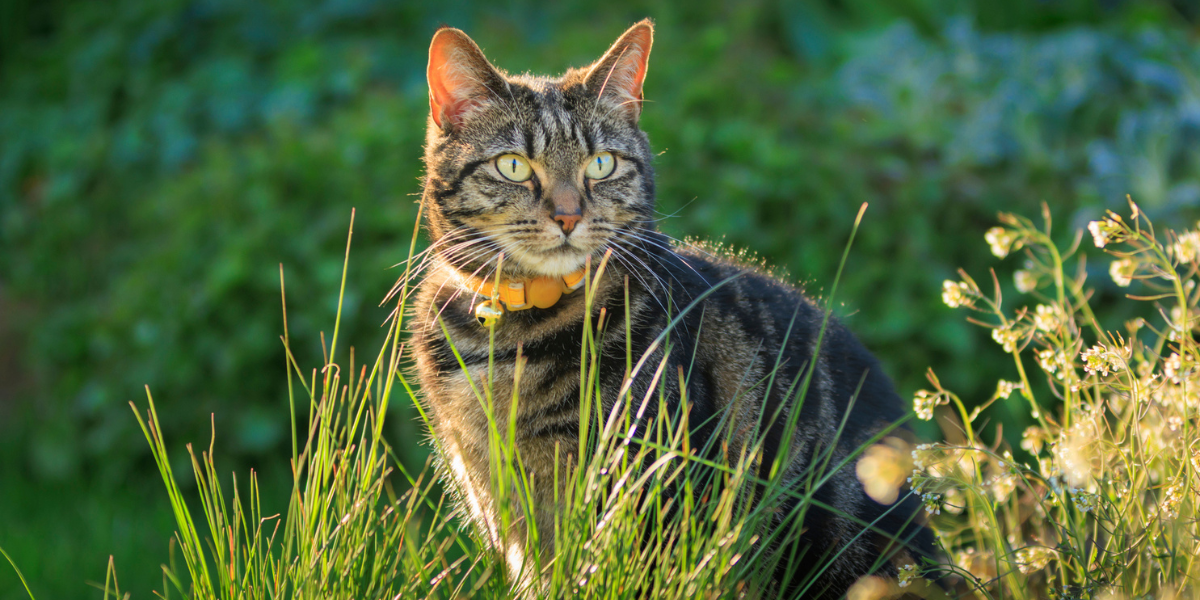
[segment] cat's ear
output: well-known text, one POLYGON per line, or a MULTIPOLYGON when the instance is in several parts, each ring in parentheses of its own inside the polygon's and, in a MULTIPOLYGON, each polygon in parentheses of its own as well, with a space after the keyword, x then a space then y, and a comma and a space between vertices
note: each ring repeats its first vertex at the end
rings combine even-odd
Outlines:
POLYGON ((459 29, 444 27, 436 32, 430 46, 427 76, 430 92, 430 110, 435 124, 442 129, 459 125, 467 113, 485 103, 489 97, 506 89, 507 84, 497 70, 492 66, 472 39, 459 29))
POLYGON ((602 58, 589 68, 586 84, 598 97, 612 99, 624 109, 636 120, 640 114, 641 103, 643 98, 643 82, 645 77, 653 39, 653 22, 649 19, 644 19, 631 27, 614 43, 602 58))

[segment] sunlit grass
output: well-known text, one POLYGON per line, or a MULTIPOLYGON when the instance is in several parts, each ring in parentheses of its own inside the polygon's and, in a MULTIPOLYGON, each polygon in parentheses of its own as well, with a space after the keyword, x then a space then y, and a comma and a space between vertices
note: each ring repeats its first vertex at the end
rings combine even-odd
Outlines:
MULTIPOLYGON (((773 571, 794 571, 798 556, 775 550, 800 533, 799 525, 810 506, 830 509, 806 494, 780 485, 778 463, 765 480, 758 476, 763 441, 756 435, 746 448, 691 447, 689 413, 669 410, 662 382, 677 377, 686 390, 685 372, 667 373, 666 361, 650 361, 654 348, 670 349, 670 330, 701 298, 681 310, 644 356, 624 356, 627 378, 618 399, 602 399, 597 374, 601 357, 597 342, 607 319, 592 322, 589 309, 581 346, 581 428, 576 456, 585 458, 568 474, 554 524, 539 531, 526 516, 532 493, 513 440, 514 414, 498 414, 486 380, 475 390, 490 419, 494 485, 513 492, 499 497, 502 523, 529 528, 521 573, 509 574, 502 555, 484 542, 489 538, 460 513, 436 484, 431 467, 412 474, 396 459, 382 433, 389 404, 400 399, 422 407, 404 369, 404 329, 400 319, 392 319, 386 343, 371 362, 356 365, 354 351, 340 358, 336 322, 322 368, 305 371, 294 360, 285 320, 283 340, 292 396, 294 486, 287 507, 277 514, 263 508, 254 471, 245 479, 222 480, 213 461, 213 440, 206 451, 187 446, 203 514, 195 516, 176 481, 149 390, 145 417, 134 407, 165 484, 178 527, 159 597, 216 599, 306 597, 338 598, 581 597, 608 598, 782 597, 771 581, 773 571), (778 505, 786 499, 799 500, 799 509, 776 527, 778 505), (628 381, 647 376, 654 383, 643 397, 633 396, 628 381), (542 556, 537 540, 553 535, 555 555, 542 556)), ((876 448, 865 447, 836 463, 828 452, 809 474, 814 489, 839 468, 850 468, 864 449, 877 467, 893 464, 877 451, 897 424, 875 436, 876 448)), ((588 268, 589 281, 583 290, 591 307, 595 284, 608 258, 588 268)), ((797 401, 803 401, 809 382, 803 377, 790 383, 797 401)), ((799 586, 806 594, 821 591, 819 572, 799 586)), ((121 597, 112 568, 105 594, 121 597)), ((402 288, 394 315, 403 316, 407 293, 402 288)), ((895 581, 867 588, 897 591, 895 581)), ((902 481, 891 477, 893 495, 902 481)), ((722 419, 717 430, 733 427, 722 419)), ((834 548, 823 559, 837 558, 834 548)))
MULTIPOLYGON (((582 342, 580 464, 570 474, 554 527, 538 531, 527 518, 532 491, 513 440, 514 414, 494 414, 495 401, 485 380, 476 391, 490 419, 495 486, 514 492, 499 498, 505 525, 529 527, 523 571, 512 576, 499 553, 436 485, 432 467, 412 474, 396 460, 382 434, 388 405, 398 398, 422 407, 400 364, 405 351, 401 322, 392 321, 386 343, 371 363, 355 364, 354 350, 339 358, 336 322, 322 368, 305 372, 295 363, 286 326, 283 338, 291 388, 309 406, 291 404, 295 431, 292 460, 295 481, 288 507, 277 515, 264 513, 254 473, 225 487, 208 450, 188 448, 203 515, 194 516, 173 475, 152 398, 139 419, 161 472, 179 528, 173 543, 183 565, 165 564, 161 598, 371 597, 779 597, 769 574, 790 557, 771 550, 798 531, 796 525, 814 499, 800 495, 802 508, 787 527, 768 527, 779 499, 799 493, 757 477, 760 446, 725 451, 723 462, 690 445, 688 413, 668 410, 661 383, 667 377, 685 378, 645 355, 624 357, 629 377, 651 377, 650 394, 635 398, 627 385, 615 402, 601 402, 598 337, 606 322, 588 317, 582 342), (555 555, 541 556, 538 541, 553 535, 555 555), (651 402, 658 406, 651 423, 642 418, 651 402)), ((1023 254, 1026 262, 1014 280, 1022 301, 1008 308, 996 281, 988 294, 967 274, 943 285, 944 302, 970 310, 1013 361, 1013 379, 998 382, 995 394, 973 410, 929 372, 931 388, 915 394, 915 413, 942 422, 947 440, 912 450, 912 486, 923 498, 948 560, 946 565, 911 565, 896 581, 866 577, 851 591, 854 598, 892 598, 906 591, 933 597, 940 591, 917 582, 940 576, 954 598, 1196 598, 1194 579, 1200 574, 1196 515, 1200 460, 1200 348, 1193 334, 1200 316, 1200 231, 1159 232, 1131 202, 1129 218, 1110 213, 1061 249, 1053 243, 1048 210, 1042 227, 1011 214, 985 236, 995 255, 1023 254), (1129 301, 1146 303, 1145 315, 1112 329, 1099 322, 1091 309, 1084 247, 1095 245, 1115 256, 1106 271, 1118 286, 1130 288, 1129 301), (984 410, 997 401, 1025 409, 1035 424, 1024 431, 1018 456, 985 423, 984 410)), ((813 473, 815 483, 852 460, 869 494, 885 501, 900 492, 910 449, 883 432, 851 458, 813 473)), ((121 598, 114 566, 109 564, 106 594, 121 598)), ((654 344, 670 347, 670 327, 654 344)), ((797 398, 803 399, 807 381, 796 381, 797 398)), ((606 268, 603 259, 588 275, 594 279, 606 268)), ((584 287, 590 305, 594 285, 584 287)))
MULTIPOLYGON (((387 406, 398 398, 422 407, 401 365, 405 350, 400 320, 391 321, 387 341, 371 363, 356 364, 353 349, 339 362, 336 322, 322 368, 304 372, 294 359, 285 323, 283 341, 293 397, 307 398, 308 416, 292 401, 294 483, 289 503, 280 514, 264 512, 255 474, 224 487, 209 449, 189 452, 203 515, 194 516, 175 479, 152 397, 145 418, 135 409, 166 486, 178 526, 159 596, 208 599, 308 597, 337 598, 583 597, 598 598, 781 597, 769 574, 792 558, 771 550, 793 534, 813 498, 800 495, 801 508, 787 527, 768 527, 779 500, 797 492, 756 476, 760 446, 724 450, 724 461, 710 460, 708 449, 690 447, 688 413, 669 410, 660 384, 667 377, 686 378, 644 357, 625 356, 627 377, 650 377, 655 383, 643 398, 632 396, 627 385, 608 411, 602 409, 597 338, 606 323, 588 318, 582 342, 580 464, 570 473, 553 530, 538 531, 527 518, 532 492, 514 444, 514 414, 496 414, 487 380, 476 391, 490 419, 494 475, 505 525, 528 526, 527 559, 516 576, 436 483, 431 466, 412 474, 397 460, 382 435, 387 406), (540 536, 554 536, 556 553, 548 557, 539 553, 540 536), (654 422, 642 422, 649 403, 658 403, 654 422)), ((948 560, 945 565, 907 565, 896 580, 865 576, 851 591, 850 598, 945 597, 925 580, 940 578, 952 598, 1195 598, 1199 544, 1196 517, 1200 459, 1200 348, 1193 333, 1200 316, 1200 232, 1158 233, 1132 203, 1129 221, 1113 213, 1089 226, 1092 243, 1115 255, 1108 274, 1149 310, 1119 330, 1105 329, 1090 309, 1082 230, 1066 250, 1053 245, 1048 210, 1043 227, 1009 214, 985 238, 999 258, 1020 251, 1027 261, 1014 282, 1025 301, 1007 309, 997 281, 989 295, 966 273, 942 287, 946 304, 971 310, 1013 361, 1013 379, 998 382, 995 394, 972 411, 930 371, 931 388, 915 394, 916 416, 942 422, 947 441, 910 448, 884 431, 840 465, 826 464, 811 475, 815 484, 840 467, 855 468, 869 495, 885 503, 903 491, 905 475, 921 495, 948 560), (1022 434, 1022 460, 984 422, 983 411, 997 401, 1024 408, 1035 423, 1022 434), (1049 395, 1034 394, 1039 375, 1047 383, 1049 395)), ((111 562, 105 586, 106 597, 123 597, 111 562)), ((654 344, 670 346, 670 327, 654 344)), ((792 383, 802 401, 807 380, 792 383)), ((599 278, 605 260, 587 273, 599 278)))
POLYGON ((164 479, 179 528, 175 536, 185 569, 165 565, 162 597, 225 598, 328 597, 343 598, 383 598, 398 594, 425 597, 439 587, 438 573, 450 570, 451 545, 459 544, 458 554, 465 555, 469 540, 453 531, 444 499, 431 493, 434 484, 428 469, 413 476, 395 459, 381 434, 395 384, 404 381, 398 370, 400 350, 395 341, 399 323, 393 322, 388 341, 370 365, 356 365, 353 349, 344 364, 337 361, 337 323, 325 353, 325 366, 305 373, 295 361, 287 331, 285 301, 285 332, 282 338, 288 366, 292 423, 297 424, 294 394, 297 383, 308 400, 308 432, 299 443, 294 426, 291 464, 295 480, 288 505, 282 515, 263 512, 254 471, 240 488, 235 477, 230 494, 224 490, 212 457, 212 446, 198 454, 188 446, 203 511, 203 522, 194 518, 173 476, 166 446, 160 435, 156 407, 148 392, 148 417, 137 416, 164 479), (407 491, 397 496, 392 489, 399 480, 407 491))

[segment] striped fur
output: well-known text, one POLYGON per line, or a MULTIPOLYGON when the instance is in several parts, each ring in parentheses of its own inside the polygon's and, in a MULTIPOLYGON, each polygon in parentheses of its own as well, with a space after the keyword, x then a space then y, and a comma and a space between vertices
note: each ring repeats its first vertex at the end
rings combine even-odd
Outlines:
MULTIPOLYGON (((517 573, 521 566, 524 523, 502 530, 495 513, 496 496, 489 473, 487 420, 467 378, 485 380, 489 353, 488 332, 471 313, 479 299, 466 290, 465 280, 493 275, 502 252, 504 277, 561 276, 612 250, 611 261, 596 289, 593 323, 604 307, 610 320, 601 341, 606 360, 600 362, 602 400, 612 402, 623 382, 627 341, 640 358, 681 308, 712 289, 671 333, 671 354, 665 373, 690 372, 686 385, 694 447, 702 447, 717 433, 714 422, 733 420, 731 447, 741 447, 763 413, 783 406, 782 415, 766 432, 764 466, 784 447, 794 456, 782 476, 799 490, 821 449, 835 447, 834 464, 887 425, 903 417, 905 409, 876 361, 842 325, 831 321, 815 361, 813 353, 824 313, 796 288, 744 264, 691 247, 674 245, 653 227, 654 179, 648 138, 637 126, 652 29, 646 20, 629 29, 596 64, 554 78, 507 74, 490 65, 476 45, 461 31, 442 28, 434 38, 430 66, 431 99, 423 203, 434 243, 410 320, 422 391, 453 485, 470 514, 517 573), (568 236, 551 218, 550 189, 571 185, 582 196, 582 220, 568 236), (781 440, 789 411, 788 388, 807 366, 815 364, 812 386, 800 408, 795 436, 781 440), (527 157, 534 166, 531 181, 516 184, 500 175, 493 159, 509 152, 527 157), (582 166, 599 151, 617 156, 616 171, 603 180, 585 180, 582 166), (469 373, 464 374, 437 320, 441 319, 469 373), (625 279, 633 339, 625 340, 625 279), (764 380, 778 362, 779 369, 769 390, 764 380)), ((585 310, 583 293, 575 293, 549 308, 510 313, 495 332, 495 413, 507 416, 517 348, 528 361, 520 380, 516 441, 537 495, 533 516, 543 532, 553 525, 552 480, 557 468, 560 478, 577 446, 581 335, 585 310)), ((809 568, 831 549, 845 548, 822 577, 830 597, 836 597, 869 569, 882 550, 879 535, 855 536, 863 529, 851 520, 812 509, 799 545, 812 548, 809 568)), ((815 493, 819 501, 898 535, 913 537, 916 554, 931 555, 933 538, 923 528, 904 526, 919 507, 908 497, 892 512, 866 497, 851 468, 841 470, 815 493)), ((666 377, 667 397, 679 403, 678 380, 666 377)), ((649 375, 635 381, 633 398, 643 397, 649 375)), ((542 534, 546 552, 552 552, 552 534, 542 534)), ((664 349, 658 348, 649 361, 657 365, 664 349)))

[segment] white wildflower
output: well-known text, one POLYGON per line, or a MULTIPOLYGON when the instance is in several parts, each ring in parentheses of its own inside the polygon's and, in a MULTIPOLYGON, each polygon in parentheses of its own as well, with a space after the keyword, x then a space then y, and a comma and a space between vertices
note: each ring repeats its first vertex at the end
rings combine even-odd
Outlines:
POLYGON ((1022 435, 1022 439, 1020 443, 1021 448, 1033 455, 1038 455, 1041 451, 1047 438, 1046 432, 1040 426, 1031 426, 1026 428, 1022 435))
MULTIPOLYGON (((929 465, 929 460, 935 457, 934 448, 932 444, 919 444, 914 447, 911 453, 914 469, 921 470, 925 469, 929 465)), ((910 483, 912 481, 910 477, 910 483)))
POLYGON ((1010 472, 1003 472, 993 477, 992 477, 988 483, 995 501, 999 503, 1006 501, 1016 487, 1016 478, 1010 472))
POLYGON ((1058 358, 1056 352, 1052 349, 1038 350, 1036 354, 1039 365, 1046 373, 1054 373, 1058 367, 1058 358))
POLYGON ((1194 231, 1188 231, 1178 237, 1172 248, 1175 258, 1181 263, 1188 263, 1195 262, 1200 256, 1200 232, 1194 231))
POLYGON ((1087 420, 1081 420, 1062 433, 1054 449, 1055 459, 1070 487, 1085 488, 1091 484, 1096 470, 1099 450, 1097 442, 1099 438, 1094 422, 1087 420))
POLYGON ((1179 431, 1182 427, 1183 423, 1183 418, 1179 415, 1171 415, 1167 421, 1168 427, 1170 431, 1175 432, 1179 431))
POLYGON ((1082 512, 1087 513, 1095 509, 1099 501, 1099 496, 1096 494, 1088 493, 1082 490, 1072 490, 1072 498, 1076 507, 1082 512))
POLYGON ((1047 548, 1031 546, 1018 550, 1015 556, 1018 568, 1022 574, 1030 574, 1041 570, 1045 568, 1053 557, 1053 551, 1047 548))
POLYGON ((1088 226, 1088 228, 1093 238, 1094 243, 1097 248, 1104 248, 1110 240, 1107 233, 1103 227, 1103 221, 1091 221, 1088 226))
POLYGON ((1182 369, 1182 361, 1179 353, 1172 353, 1164 363, 1163 368, 1165 378, 1176 384, 1181 383, 1180 373, 1182 369))
POLYGON ((1114 283, 1120 287, 1127 287, 1131 284, 1133 276, 1136 270, 1136 263, 1131 259, 1126 258, 1114 261, 1110 265, 1109 273, 1114 283))
POLYGON ((935 406, 948 404, 949 400, 948 396, 943 393, 933 392, 926 390, 920 390, 914 395, 913 406, 917 417, 923 420, 932 420, 935 406))
POLYGON ((905 482, 906 476, 912 472, 913 465, 909 455, 909 445, 899 438, 889 437, 882 442, 870 446, 858 461, 856 467, 856 472, 866 494, 877 502, 884 505, 892 504, 899 497, 899 493, 905 482))
POLYGON ((1109 361, 1107 355, 1107 350, 1102 344, 1098 344, 1084 351, 1080 356, 1084 361, 1084 370, 1088 372, 1095 373, 1105 376, 1109 375, 1109 361))
POLYGON ((997 388, 995 394, 995 398, 1002 399, 1007 399, 1015 389, 1023 389, 1023 384, 1020 382, 1013 382, 1005 380, 999 380, 997 383, 997 388))
POLYGON ((1171 308, 1169 312, 1170 316, 1168 340, 1175 342, 1179 340, 1181 335, 1185 333, 1189 328, 1188 321, 1186 317, 1184 307, 1177 305, 1171 308))
POLYGON ((940 515, 941 511, 942 495, 937 493, 922 493, 921 500, 927 514, 932 515, 940 515))
POLYGON ((1124 237, 1123 225, 1120 221, 1120 217, 1110 212, 1107 217, 1102 220, 1094 221, 1090 222, 1088 226, 1089 231, 1097 248, 1103 248, 1108 244, 1123 241, 1124 237))
POLYGON ((994 227, 985 232, 985 239, 989 245, 992 253, 999 258, 1005 258, 1013 248, 1014 244, 1017 240, 1016 234, 1011 230, 1001 227, 994 227))
POLYGON ((944 303, 951 308, 956 308, 962 306, 971 306, 971 288, 964 282, 957 282, 950 280, 943 281, 943 289, 942 298, 944 303))
POLYGON ((1037 288, 1038 280, 1035 274, 1030 269, 1018 269, 1014 274, 1014 283, 1017 290, 1021 293, 1029 293, 1037 288))
POLYGON ((1035 327, 1039 330, 1046 332, 1054 332, 1060 327, 1063 321, 1063 311, 1057 306, 1038 305, 1035 309, 1034 320, 1035 327))
POLYGON ((1186 482, 1173 479, 1172 484, 1166 487, 1159 505, 1160 514, 1170 519, 1178 518, 1179 505, 1183 498, 1184 486, 1186 482))
POLYGON ((993 329, 991 335, 996 342, 1001 345, 1006 353, 1013 353, 1016 349, 1017 344, 1020 340, 1021 334, 1013 329, 1011 325, 998 327, 993 329))

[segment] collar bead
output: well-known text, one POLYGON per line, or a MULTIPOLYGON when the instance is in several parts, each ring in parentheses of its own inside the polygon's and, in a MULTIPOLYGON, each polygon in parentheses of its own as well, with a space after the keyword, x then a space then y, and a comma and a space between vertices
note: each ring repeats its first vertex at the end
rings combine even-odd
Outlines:
POLYGON ((499 323, 506 311, 516 311, 537 308, 545 309, 554 306, 564 294, 569 294, 582 286, 585 278, 585 270, 581 269, 561 277, 538 277, 527 279, 501 279, 498 284, 494 279, 479 280, 470 286, 472 290, 488 299, 476 307, 475 316, 483 324, 489 327, 499 323))

